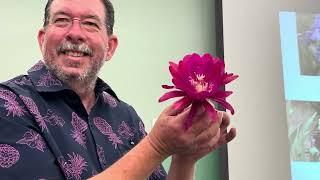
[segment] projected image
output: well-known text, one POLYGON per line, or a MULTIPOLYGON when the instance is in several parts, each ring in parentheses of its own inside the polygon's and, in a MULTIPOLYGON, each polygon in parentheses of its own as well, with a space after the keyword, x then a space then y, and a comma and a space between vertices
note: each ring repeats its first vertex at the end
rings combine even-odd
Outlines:
POLYGON ((303 75, 311 75, 315 76, 320 75, 320 14, 308 14, 298 13, 297 16, 297 27, 298 41, 299 51, 300 69, 300 73, 303 75))
POLYGON ((320 92, 320 13, 313 14, 307 13, 285 12, 279 12, 281 41, 284 87, 287 113, 288 135, 290 142, 291 176, 293 180, 320 180, 320 92))
POLYGON ((290 152, 291 160, 296 161, 320 161, 320 102, 295 101, 287 101, 286 106, 287 110, 288 132, 290 143, 290 152))

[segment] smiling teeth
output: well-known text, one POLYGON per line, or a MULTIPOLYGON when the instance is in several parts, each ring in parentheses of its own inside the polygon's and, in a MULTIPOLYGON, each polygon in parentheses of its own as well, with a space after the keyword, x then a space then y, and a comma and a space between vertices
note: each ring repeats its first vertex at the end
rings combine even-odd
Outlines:
POLYGON ((81 57, 84 56, 84 53, 80 52, 77 52, 67 51, 65 54, 69 56, 77 57, 81 57))

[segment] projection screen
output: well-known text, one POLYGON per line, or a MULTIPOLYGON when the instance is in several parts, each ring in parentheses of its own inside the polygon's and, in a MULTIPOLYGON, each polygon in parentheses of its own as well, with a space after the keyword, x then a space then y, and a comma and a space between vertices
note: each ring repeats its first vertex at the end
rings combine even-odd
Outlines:
POLYGON ((223 0, 224 41, 225 61, 229 70, 240 75, 239 81, 227 88, 233 89, 236 93, 230 98, 237 111, 232 122, 238 129, 238 138, 229 145, 229 175, 231 180, 242 180, 251 179, 268 180, 272 179, 315 180, 320 179, 320 142, 319 110, 320 100, 320 76, 320 57, 320 2, 312 0, 301 1, 295 0, 280 0, 276 1, 258 0, 254 1, 244 0, 235 1, 223 0))

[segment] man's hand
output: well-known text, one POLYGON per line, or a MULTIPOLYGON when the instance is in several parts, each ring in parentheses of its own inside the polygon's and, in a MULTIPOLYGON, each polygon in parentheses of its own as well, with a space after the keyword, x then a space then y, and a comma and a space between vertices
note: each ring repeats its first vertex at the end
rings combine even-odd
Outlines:
POLYGON ((160 154, 168 156, 175 154, 193 154, 199 152, 199 156, 208 151, 212 151, 212 150, 217 143, 220 137, 215 137, 220 134, 220 129, 223 113, 218 113, 218 117, 214 122, 210 117, 203 108, 199 108, 196 114, 193 118, 193 125, 186 131, 183 126, 185 121, 189 115, 190 109, 188 108, 184 110, 180 109, 175 109, 174 106, 170 106, 163 111, 160 115, 155 125, 147 137, 155 150, 157 150, 160 154))
POLYGON ((183 123, 186 119, 191 109, 187 109, 182 112, 172 110, 170 106, 161 114, 157 122, 149 135, 150 142, 154 144, 153 146, 161 153, 165 153, 168 155, 173 155, 171 164, 167 179, 170 180, 182 179, 187 180, 193 180, 194 178, 195 165, 197 161, 216 149, 232 140, 237 135, 235 130, 233 127, 228 133, 226 130, 230 123, 230 119, 227 113, 220 111, 218 112, 217 119, 213 120, 206 111, 202 108, 199 109, 193 120, 193 125, 186 132, 183 127, 183 123))
POLYGON ((235 128, 231 128, 228 133, 227 128, 230 124, 230 118, 228 114, 226 112, 220 111, 219 114, 218 118, 222 118, 221 121, 220 127, 219 129, 215 135, 212 133, 216 132, 214 127, 210 126, 207 130, 201 133, 197 138, 198 147, 195 152, 187 153, 177 154, 173 156, 173 161, 183 161, 183 163, 194 163, 211 152, 222 146, 226 144, 235 138, 236 134, 236 130, 235 128))

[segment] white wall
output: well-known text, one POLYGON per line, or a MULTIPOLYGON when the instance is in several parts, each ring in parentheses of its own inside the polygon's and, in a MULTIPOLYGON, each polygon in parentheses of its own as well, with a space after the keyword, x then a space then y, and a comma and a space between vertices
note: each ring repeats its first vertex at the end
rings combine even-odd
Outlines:
POLYGON ((236 92, 229 98, 231 103, 235 106, 236 114, 232 118, 232 124, 238 128, 238 136, 236 140, 228 146, 229 152, 229 174, 230 180, 287 180, 291 179, 290 173, 289 146, 287 131, 282 69, 279 24, 279 11, 320 12, 320 2, 315 0, 238 0, 223 0, 224 39, 225 51, 225 58, 227 70, 240 75, 239 79, 226 87, 236 92))

